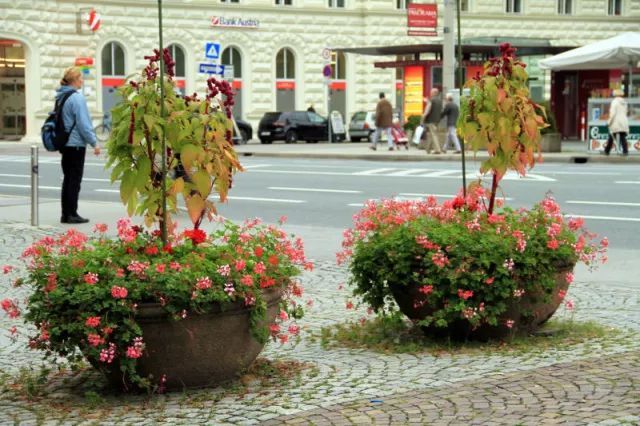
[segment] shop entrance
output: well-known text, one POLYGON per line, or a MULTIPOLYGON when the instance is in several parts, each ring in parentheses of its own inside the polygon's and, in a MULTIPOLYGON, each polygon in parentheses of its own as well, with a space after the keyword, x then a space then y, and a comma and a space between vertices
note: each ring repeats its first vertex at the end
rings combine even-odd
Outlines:
POLYGON ((26 107, 25 84, 25 70, 26 64, 24 47, 21 42, 9 39, 0 39, 0 139, 9 140, 19 140, 26 134, 26 107))

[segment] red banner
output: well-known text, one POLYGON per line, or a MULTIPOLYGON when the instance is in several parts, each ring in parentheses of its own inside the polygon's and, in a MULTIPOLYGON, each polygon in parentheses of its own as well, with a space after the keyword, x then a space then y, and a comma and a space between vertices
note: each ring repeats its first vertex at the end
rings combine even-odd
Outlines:
POLYGON ((75 59, 75 66, 93 66, 94 62, 93 58, 89 57, 78 57, 76 58, 75 59))
POLYGON ((407 10, 409 35, 435 35, 436 31, 438 18, 437 9, 437 4, 419 4, 409 3, 407 10), (419 29, 418 32, 414 30, 419 29))
POLYGON ((276 84, 276 89, 281 90, 294 90, 295 88, 295 81, 277 81, 276 84))

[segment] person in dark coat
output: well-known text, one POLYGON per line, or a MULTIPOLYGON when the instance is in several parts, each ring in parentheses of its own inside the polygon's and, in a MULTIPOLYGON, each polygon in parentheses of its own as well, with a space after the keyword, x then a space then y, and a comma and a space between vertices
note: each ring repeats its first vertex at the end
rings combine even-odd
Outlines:
POLYGON ((439 91, 436 87, 430 91, 431 95, 427 102, 421 123, 424 127, 427 140, 425 147, 427 153, 431 153, 431 147, 433 147, 434 154, 441 154, 441 149, 437 133, 437 128, 441 119, 442 109, 442 102, 439 95, 439 91))
POLYGON ((375 120, 376 129, 373 135, 370 149, 375 151, 377 148, 377 143, 380 137, 380 133, 384 130, 387 136, 388 150, 393 151, 394 150, 391 129, 393 122, 393 108, 389 101, 385 97, 385 95, 382 91, 379 95, 380 99, 376 107, 375 120))
POLYGON ((312 112, 314 113, 316 112, 314 107, 312 103, 308 108, 307 110, 308 112, 312 112))
POLYGON ((451 94, 446 94, 446 103, 442 113, 442 118, 446 118, 447 132, 446 140, 442 150, 446 153, 448 146, 452 144, 456 154, 461 152, 460 144, 457 136, 456 127, 459 114, 459 108, 451 94))

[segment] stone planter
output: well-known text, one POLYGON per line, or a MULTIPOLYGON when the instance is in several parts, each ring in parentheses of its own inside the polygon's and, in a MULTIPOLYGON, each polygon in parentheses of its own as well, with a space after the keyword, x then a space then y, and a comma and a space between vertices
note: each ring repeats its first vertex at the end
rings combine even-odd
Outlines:
MULTIPOLYGON (((503 338, 515 332, 520 333, 530 333, 536 330, 551 318, 563 301, 558 295, 561 290, 566 291, 569 286, 565 279, 565 274, 572 271, 574 265, 559 268, 555 275, 555 286, 548 296, 549 300, 545 301, 545 295, 542 289, 527 292, 521 298, 511 300, 507 305, 507 309, 501 317, 498 326, 485 325, 472 329, 467 321, 462 319, 454 322, 447 327, 443 328, 433 326, 423 327, 424 334, 440 337, 446 336, 460 340, 465 339, 486 340, 494 338, 503 338), (512 328, 505 327, 504 323, 508 319, 515 321, 512 328)), ((433 313, 434 307, 424 303, 426 296, 419 292, 419 286, 390 285, 391 292, 402 313, 412 320, 421 320, 433 313)))
POLYGON ((561 133, 547 133, 542 135, 541 142, 540 141, 541 147, 541 152, 561 152, 561 133))
MULTIPOLYGON (((251 365, 265 345, 259 342, 250 333, 250 312, 242 302, 237 302, 222 309, 217 305, 212 312, 204 314, 190 313, 186 319, 176 321, 171 319, 159 304, 139 304, 136 320, 142 330, 146 348, 138 362, 138 372, 142 377, 153 376, 153 381, 157 383, 165 374, 167 390, 182 390, 186 388, 198 388, 212 386, 234 379, 242 371, 251 365)), ((281 295, 281 289, 264 291, 267 308, 266 321, 273 322, 278 312, 281 295)), ((123 380, 122 374, 117 367, 109 371, 102 371, 115 387, 125 391, 137 390, 132 384, 123 380)))

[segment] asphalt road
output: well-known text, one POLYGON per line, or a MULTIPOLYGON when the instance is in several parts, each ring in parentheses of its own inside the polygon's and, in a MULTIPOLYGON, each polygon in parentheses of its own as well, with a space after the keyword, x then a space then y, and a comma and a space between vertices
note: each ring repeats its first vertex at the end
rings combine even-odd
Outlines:
MULTIPOLYGON (((241 161, 247 170, 236 177, 228 204, 220 206, 220 213, 235 220, 258 216, 269 222, 276 222, 280 216, 288 216, 288 225, 314 228, 320 235, 339 235, 341 230, 350 226, 352 216, 367 199, 396 197, 417 198, 432 194, 443 200, 456 194, 462 183, 460 162, 378 162, 347 160, 317 160, 242 157, 241 161)), ((609 238, 612 248, 635 249, 640 247, 640 179, 638 165, 603 164, 538 164, 525 179, 509 174, 500 185, 508 204, 515 207, 528 207, 542 199, 551 190, 566 214, 584 216, 589 229, 609 238)), ((88 155, 80 199, 119 202, 118 185, 109 183, 109 172, 104 169, 104 158, 88 155)), ((29 196, 29 158, 23 155, 0 155, 0 196, 29 196)), ((45 153, 40 157, 40 197, 58 199, 61 177, 58 155, 45 153)), ((468 161, 467 166, 468 183, 477 178, 478 162, 468 161)))

